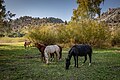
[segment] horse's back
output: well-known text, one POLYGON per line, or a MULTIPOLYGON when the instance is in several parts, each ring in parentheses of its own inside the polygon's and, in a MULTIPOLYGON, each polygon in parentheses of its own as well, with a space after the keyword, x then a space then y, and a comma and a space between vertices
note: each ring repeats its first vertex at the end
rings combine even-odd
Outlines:
POLYGON ((59 50, 59 47, 56 45, 48 45, 50 46, 46 46, 45 51, 48 51, 46 52, 50 53, 48 52, 53 53, 59 50))
POLYGON ((72 47, 74 51, 74 53, 78 53, 79 56, 84 56, 88 54, 91 54, 92 53, 92 49, 90 45, 84 44, 77 44, 79 45, 75 45, 72 47))
POLYGON ((56 51, 60 51, 60 47, 58 45, 54 45, 54 47, 56 51))

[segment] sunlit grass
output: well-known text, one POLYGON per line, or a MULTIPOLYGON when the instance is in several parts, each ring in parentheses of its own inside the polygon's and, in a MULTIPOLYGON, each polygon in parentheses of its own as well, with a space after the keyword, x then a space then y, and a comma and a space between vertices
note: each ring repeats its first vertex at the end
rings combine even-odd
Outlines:
POLYGON ((24 42, 25 38, 26 37, 19 37, 21 38, 17 37, 15 38, 5 37, 0 37, 0 43, 13 43, 24 42))
POLYGON ((86 63, 82 66, 81 65, 84 60, 84 58, 83 57, 79 57, 79 68, 75 68, 74 65, 74 61, 72 57, 70 68, 69 70, 65 70, 65 59, 67 56, 68 50, 70 49, 63 49, 63 54, 62 61, 58 62, 54 61, 48 65, 42 62, 41 61, 38 49, 34 47, 27 48, 25 51, 23 44, 24 43, 14 43, 10 44, 4 43, 6 44, 0 44, 0 80, 119 80, 120 78, 120 48, 102 49, 94 49, 93 52, 92 60, 92 64, 90 67, 88 66, 89 60, 89 58, 86 63))

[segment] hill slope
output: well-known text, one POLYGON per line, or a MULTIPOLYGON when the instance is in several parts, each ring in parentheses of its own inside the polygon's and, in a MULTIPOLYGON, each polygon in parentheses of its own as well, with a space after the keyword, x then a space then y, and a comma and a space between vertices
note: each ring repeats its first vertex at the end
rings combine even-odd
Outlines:
POLYGON ((100 21, 104 21, 107 22, 109 26, 115 26, 120 25, 120 8, 109 8, 108 11, 107 11, 101 14, 103 15, 99 16, 101 17, 97 19, 100 21))
POLYGON ((48 17, 44 18, 35 18, 28 16, 24 16, 19 18, 18 18, 14 20, 13 19, 11 23, 11 27, 13 31, 14 32, 18 32, 20 29, 25 28, 32 26, 39 26, 47 24, 57 24, 64 23, 61 19, 52 17, 46 18, 48 17))

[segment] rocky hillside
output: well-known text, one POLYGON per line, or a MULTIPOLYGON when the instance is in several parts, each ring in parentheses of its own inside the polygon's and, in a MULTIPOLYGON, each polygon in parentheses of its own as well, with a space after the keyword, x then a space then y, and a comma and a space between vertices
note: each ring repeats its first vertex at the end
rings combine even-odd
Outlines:
POLYGON ((32 26, 40 26, 48 24, 57 24, 64 23, 61 19, 57 18, 49 17, 50 18, 45 17, 47 18, 35 18, 28 16, 23 16, 25 17, 21 17, 11 21, 11 25, 13 32, 18 32, 20 29, 25 28, 32 26))
POLYGON ((107 22, 109 26, 116 26, 120 25, 120 8, 109 8, 107 12, 101 13, 103 14, 99 17, 101 18, 98 18, 99 21, 103 21, 107 22))

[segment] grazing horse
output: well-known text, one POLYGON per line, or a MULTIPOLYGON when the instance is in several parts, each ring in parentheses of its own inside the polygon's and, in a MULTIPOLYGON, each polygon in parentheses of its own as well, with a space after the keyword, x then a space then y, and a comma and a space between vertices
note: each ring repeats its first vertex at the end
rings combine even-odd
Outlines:
POLYGON ((56 60, 61 60, 62 56, 62 48, 60 46, 56 45, 49 45, 48 47, 47 45, 44 51, 44 54, 46 62, 47 65, 49 63, 48 59, 49 61, 49 56, 48 58, 49 54, 53 54, 56 53, 56 60))
POLYGON ((87 59, 87 54, 89 57, 89 61, 90 59, 89 67, 91 64, 92 50, 91 46, 90 46, 86 44, 80 44, 82 45, 78 44, 80 45, 74 45, 70 50, 68 54, 68 57, 66 59, 66 67, 64 68, 69 69, 71 57, 73 56, 74 58, 75 64, 75 68, 77 63, 77 69, 78 67, 78 56, 84 56, 85 58, 84 62, 82 63, 85 63, 87 59))
POLYGON ((25 40, 24 44, 25 50, 27 46, 29 47, 31 43, 31 41, 29 41, 25 40))
MULTIPOLYGON (((45 61, 44 51, 46 47, 46 45, 38 43, 35 43, 35 45, 39 50, 41 53, 41 60, 44 61, 45 61)), ((58 46, 60 50, 59 55, 60 55, 59 59, 63 58, 62 57, 62 47, 58 45, 56 46, 58 46)), ((50 58, 54 58, 54 54, 52 53, 50 53, 50 58)))

